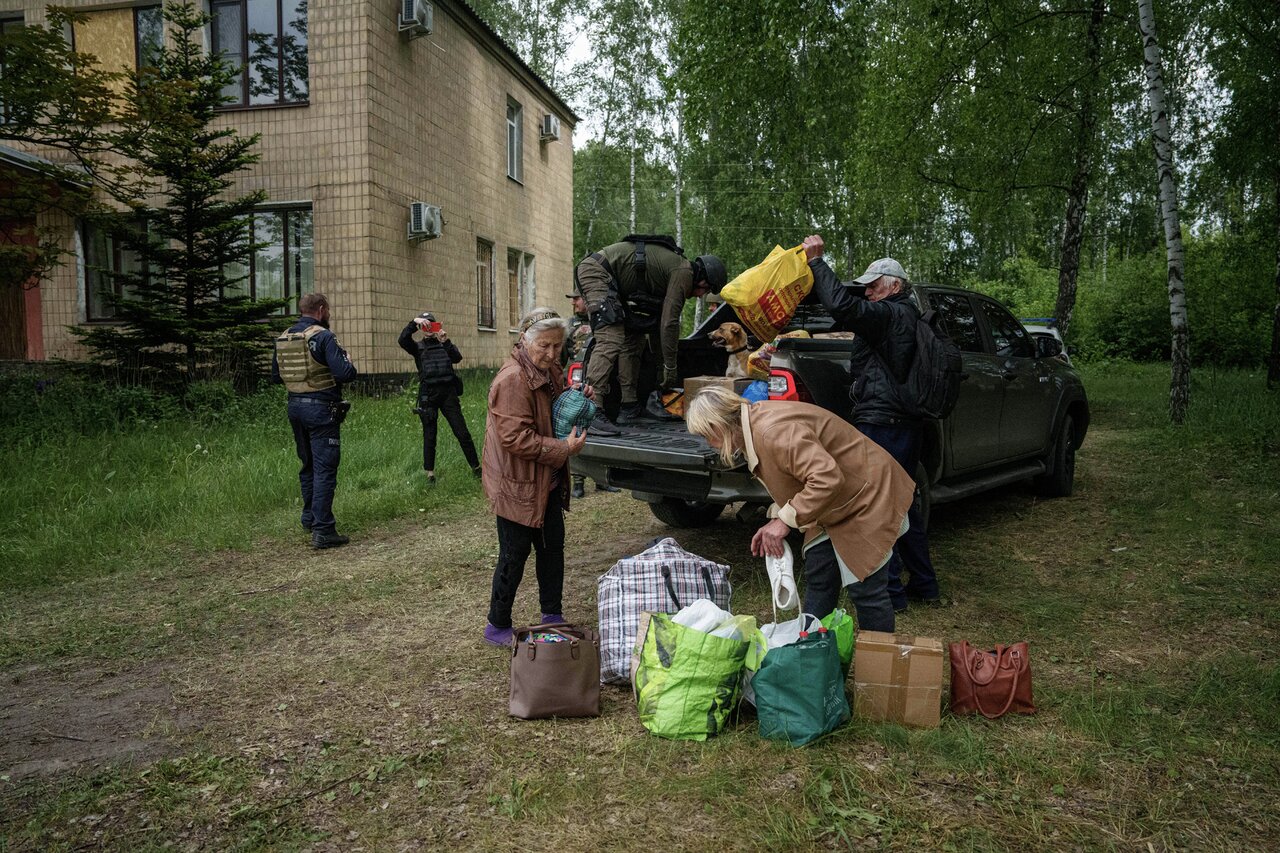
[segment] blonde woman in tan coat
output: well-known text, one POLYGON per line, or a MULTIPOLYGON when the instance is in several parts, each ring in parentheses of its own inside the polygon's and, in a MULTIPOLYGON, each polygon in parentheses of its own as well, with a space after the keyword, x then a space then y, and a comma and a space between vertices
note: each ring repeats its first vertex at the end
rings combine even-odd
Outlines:
POLYGON ((754 556, 781 556, 783 541, 792 530, 804 531, 805 611, 822 618, 836 608, 841 587, 848 591, 860 630, 894 631, 894 614, 884 569, 897 539, 907 528, 906 519, 916 484, 885 450, 835 414, 807 402, 767 401, 751 404, 724 388, 703 389, 689 404, 686 416, 688 431, 705 438, 729 468, 745 461, 752 475, 763 483, 773 500, 769 521, 756 532, 751 542, 754 556))

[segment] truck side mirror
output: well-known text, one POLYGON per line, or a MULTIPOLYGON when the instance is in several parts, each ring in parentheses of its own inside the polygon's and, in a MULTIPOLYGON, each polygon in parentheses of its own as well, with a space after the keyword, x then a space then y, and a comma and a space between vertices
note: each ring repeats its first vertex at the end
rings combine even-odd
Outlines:
POLYGON ((1043 359, 1056 357, 1062 354, 1063 350, 1063 345, 1061 341, 1056 338, 1049 335, 1036 335, 1035 340, 1036 352, 1037 358, 1043 359))

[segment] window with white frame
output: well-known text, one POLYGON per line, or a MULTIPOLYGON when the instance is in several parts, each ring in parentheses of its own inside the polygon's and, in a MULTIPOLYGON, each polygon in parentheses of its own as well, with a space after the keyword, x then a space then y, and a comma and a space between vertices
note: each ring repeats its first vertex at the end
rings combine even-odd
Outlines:
POLYGON ((509 98, 507 104, 507 176, 518 182, 523 182, 523 109, 521 104, 509 98))
POLYGON ((477 324, 480 328, 491 329, 496 328, 495 293, 495 270, 492 244, 482 239, 477 239, 476 250, 477 316, 477 324))
POLYGON ((227 295, 247 294, 254 299, 285 299, 288 304, 278 312, 286 315, 296 313, 298 297, 314 290, 313 218, 311 208, 258 209, 251 216, 250 231, 257 248, 250 256, 247 264, 228 265, 223 272, 228 283, 223 292, 227 295))
POLYGON ((511 328, 517 328, 522 317, 536 306, 535 256, 512 248, 508 252, 508 309, 511 328))

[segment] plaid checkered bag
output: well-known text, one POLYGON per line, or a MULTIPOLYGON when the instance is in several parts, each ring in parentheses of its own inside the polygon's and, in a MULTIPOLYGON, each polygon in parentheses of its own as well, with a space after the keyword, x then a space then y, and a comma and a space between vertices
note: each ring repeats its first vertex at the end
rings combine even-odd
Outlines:
POLYGON ((730 610, 732 587, 728 577, 731 568, 683 550, 673 538, 664 538, 640 554, 620 560, 600 578, 598 588, 600 645, 602 682, 620 683, 629 681, 632 653, 642 612, 674 614, 697 598, 708 598, 721 609, 730 610))
POLYGON ((596 405, 579 390, 568 388, 553 402, 552 413, 552 424, 554 436, 559 439, 567 438, 575 427, 586 428, 596 416, 596 405))

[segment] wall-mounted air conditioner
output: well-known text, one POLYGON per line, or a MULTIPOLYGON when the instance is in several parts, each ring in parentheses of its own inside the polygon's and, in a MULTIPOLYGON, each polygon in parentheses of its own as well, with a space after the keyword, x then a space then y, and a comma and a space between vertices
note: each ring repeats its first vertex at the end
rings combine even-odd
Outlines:
POLYGON ((433 239, 441 236, 443 223, 440 207, 422 202, 412 202, 409 209, 408 238, 412 241, 417 241, 433 239))
POLYGON ((540 128, 540 139, 544 141, 549 140, 558 140, 560 137, 560 120, 555 114, 544 114, 541 121, 540 128))
POLYGON ((425 0, 399 0, 398 29, 403 34, 407 34, 410 39, 423 35, 429 35, 433 30, 433 5, 425 0))

